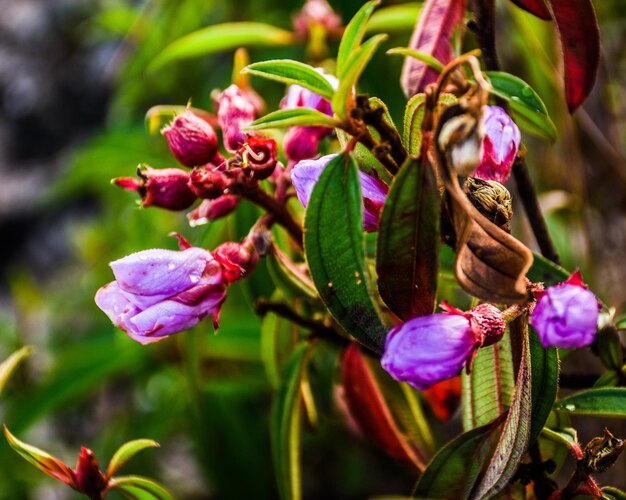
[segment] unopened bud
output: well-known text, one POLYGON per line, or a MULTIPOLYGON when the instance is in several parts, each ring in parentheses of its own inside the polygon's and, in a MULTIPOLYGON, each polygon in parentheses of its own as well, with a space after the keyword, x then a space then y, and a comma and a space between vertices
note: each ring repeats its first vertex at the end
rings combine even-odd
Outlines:
POLYGON ((225 173, 219 170, 205 167, 196 167, 191 171, 189 182, 189 187, 197 197, 207 199, 214 199, 223 195, 225 190, 229 187, 232 182, 231 178, 225 173))
POLYGON ((77 490, 92 498, 101 498, 101 492, 105 489, 107 482, 105 477, 99 468, 98 462, 93 452, 89 448, 82 447, 77 463, 75 471, 76 484, 77 490))
POLYGON ((322 26, 328 33, 337 30, 341 25, 341 18, 334 11, 326 0, 307 0, 299 13, 293 18, 293 27, 297 35, 304 38, 316 26, 322 26))
POLYGON ((456 173, 463 176, 471 175, 479 164, 483 154, 483 136, 484 134, 482 124, 475 116, 469 113, 462 113, 462 114, 454 116, 446 121, 441 128, 438 138, 438 146, 441 150, 445 151, 456 173))
POLYGON ((213 220, 226 216, 235 210, 239 202, 239 197, 232 195, 223 195, 218 198, 210 200, 208 199, 204 200, 197 208, 187 214, 189 225, 193 227, 205 224, 213 220))
POLYGON ((233 84, 223 91, 218 100, 218 121, 223 133, 223 138, 224 146, 229 152, 234 153, 240 149, 249 136, 243 129, 247 126, 254 120, 255 112, 255 107, 253 103, 249 101, 237 85, 233 84))
POLYGON ((188 110, 183 113, 175 117, 171 124, 165 127, 162 132, 174 157, 182 164, 188 167, 192 167, 205 164, 212 161, 217 152, 217 137, 212 127, 204 120, 195 115, 192 111, 188 110))
POLYGON ((157 169, 145 165, 138 167, 139 180, 132 178, 121 178, 113 179, 113 183, 126 190, 138 192, 142 200, 142 206, 146 208, 152 206, 158 207, 174 211, 186 210, 194 203, 196 196, 191 190, 188 185, 190 177, 188 173, 180 169, 175 168, 157 169))
POLYGON ((272 138, 252 137, 248 139, 239 152, 243 159, 244 167, 252 169, 252 177, 259 180, 264 179, 270 176, 274 170, 277 162, 276 142, 272 138))
POLYGON ((504 230, 510 233, 510 222, 513 213, 512 208, 512 199, 509 191, 500 183, 494 180, 485 180, 472 177, 468 177, 465 186, 465 191, 470 201, 478 210, 482 214, 489 220, 504 230))
POLYGON ((213 255, 218 262, 223 265, 223 274, 227 281, 231 283, 249 274, 256 266, 259 260, 259 256, 254 245, 249 241, 244 241, 243 243, 227 242, 220 245, 213 251, 213 255))
POLYGON ((283 141, 283 148, 288 159, 295 162, 315 157, 318 153, 319 144, 320 140, 320 136, 318 131, 319 127, 306 127, 296 126, 289 129, 283 141))
POLYGON ((486 180, 493 180, 503 184, 508 180, 521 140, 521 134, 519 129, 508 114, 501 108, 497 106, 485 106, 483 110, 483 125, 485 133, 483 143, 483 153, 481 161, 473 176, 486 180))

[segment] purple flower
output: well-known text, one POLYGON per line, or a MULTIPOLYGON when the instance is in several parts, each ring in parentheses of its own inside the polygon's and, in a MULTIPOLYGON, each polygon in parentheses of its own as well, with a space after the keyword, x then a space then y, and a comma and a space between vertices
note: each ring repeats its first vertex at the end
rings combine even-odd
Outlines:
POLYGON ((237 152, 243 145, 249 136, 243 129, 253 121, 256 113, 254 104, 251 102, 237 85, 233 84, 222 92, 218 102, 218 121, 223 133, 223 140, 225 149, 231 153, 237 152))
POLYGON ((438 382, 452 377, 458 374, 477 347, 477 341, 475 333, 470 326, 470 322, 464 315, 443 313, 414 318, 392 329, 387 336, 384 354, 381 361, 383 368, 397 380, 405 382, 418 389, 423 390, 438 382))
POLYGON ((470 369, 478 347, 490 345, 500 340, 505 332, 506 324, 501 312, 491 304, 481 304, 467 312, 456 309, 444 302, 440 305, 446 312, 414 318, 392 329, 386 339, 385 351, 381 360, 383 368, 397 380, 405 382, 420 390, 424 390, 436 383, 457 376, 465 365, 470 369))
MULTIPOLYGON (((363 226, 366 231, 371 232, 377 230, 381 211, 385 201, 388 190, 388 188, 382 181, 360 171, 359 172, 359 177, 363 199, 363 226)), ((330 154, 315 160, 302 160, 295 165, 291 173, 292 184, 294 185, 298 199, 303 206, 307 207, 313 189, 323 171, 332 159, 336 158, 337 154, 330 154)))
POLYGON ((596 331, 599 313, 599 304, 595 295, 584 286, 579 271, 566 281, 557 285, 549 287, 540 295, 531 317, 531 323, 538 335, 544 347, 576 348, 587 346, 593 343, 596 331))
POLYGON ((116 280, 100 288, 96 294, 95 301, 99 308, 103 310, 115 325, 123 330, 133 339, 143 344, 155 342, 167 336, 192 327, 209 315, 216 317, 226 296, 226 286, 221 266, 208 251, 198 248, 192 247, 182 251, 175 251, 160 249, 152 249, 131 254, 110 264, 116 280))
POLYGON ((486 180, 494 180, 503 184, 508 180, 514 160, 517 154, 521 139, 520 130, 508 114, 501 108, 497 106, 485 106, 483 118, 484 135, 482 160, 473 176, 486 180))
POLYGON ((171 124, 165 127, 162 132, 174 157, 182 164, 188 167, 192 167, 202 165, 211 161, 217 152, 217 137, 212 127, 205 120, 195 115, 191 110, 186 110, 185 112, 175 117, 171 124))

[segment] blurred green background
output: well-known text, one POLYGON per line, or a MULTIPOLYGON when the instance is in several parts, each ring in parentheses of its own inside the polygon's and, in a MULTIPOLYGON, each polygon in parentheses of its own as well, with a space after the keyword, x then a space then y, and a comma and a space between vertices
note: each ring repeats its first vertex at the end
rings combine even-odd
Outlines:
MULTIPOLYGON (((108 262, 135 251, 156 247, 176 248, 168 232, 179 231, 195 245, 212 248, 226 239, 240 240, 254 219, 255 209, 247 206, 227 218, 199 228, 188 228, 184 214, 137 209, 134 197, 109 185, 110 178, 133 175, 138 162, 158 167, 175 166, 161 137, 148 135, 143 121, 146 110, 155 104, 184 104, 191 98, 195 107, 213 110, 211 91, 230 85, 233 51, 177 62, 155 73, 146 73, 146 65, 170 42, 201 27, 227 21, 255 20, 291 30, 291 19, 301 4, 285 0, 212 1, 208 0, 60 0, 55 2, 2 0, 3 14, 0 24, 0 225, 2 237, 0 280, 0 360, 26 343, 36 350, 14 377, 0 402, 0 415, 16 436, 74 463, 81 444, 93 449, 103 465, 122 442, 143 437, 158 440, 162 448, 143 452, 125 471, 153 477, 172 489, 177 498, 276 498, 268 432, 272 390, 260 357, 261 320, 252 313, 254 297, 273 293, 266 270, 261 265, 253 279, 231 287, 217 336, 208 322, 151 346, 139 346, 114 328, 92 301, 97 288, 112 279, 108 262)), ((622 311, 626 302, 626 98, 626 4, 621 0, 596 1, 603 44, 601 69, 593 95, 574 118, 565 112, 554 29, 503 1, 498 2, 498 45, 504 69, 527 80, 543 98, 560 134, 553 146, 525 136, 530 169, 540 191, 542 203, 565 268, 579 267, 600 298, 622 311)), ((338 412, 327 410, 316 428, 307 427, 304 435, 303 468, 304 498, 365 498, 375 494, 408 494, 414 477, 364 441, 347 432, 338 412)), ((0 498, 76 498, 71 491, 36 471, 0 441, 0 498)), ((402 59, 380 52, 365 72, 360 89, 385 100, 398 124, 405 101, 398 83, 402 59)), ((305 59, 304 45, 277 48, 250 48, 251 61, 273 58, 305 59)), ((314 383, 332 384, 336 355, 330 352, 313 367, 314 383)), ((273 110, 285 91, 281 85, 254 79, 254 86, 273 110)), ((332 5, 346 22, 362 4, 355 0, 337 0, 332 5)), ((393 32, 382 49, 407 45, 410 31, 393 32)), ((520 216, 514 231, 532 247, 534 238, 520 216)), ((461 428, 454 422, 440 429, 440 444, 461 428)), ((600 374, 600 367, 589 361, 583 369, 600 374)), ((473 36, 468 35, 466 49, 474 47, 473 36)))

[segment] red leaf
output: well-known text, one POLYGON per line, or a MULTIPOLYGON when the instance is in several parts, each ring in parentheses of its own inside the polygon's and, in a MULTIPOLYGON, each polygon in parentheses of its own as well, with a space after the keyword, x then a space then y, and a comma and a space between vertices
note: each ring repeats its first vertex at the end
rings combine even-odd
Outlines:
POLYGON ((461 397, 461 379, 459 375, 450 379, 442 381, 423 391, 422 394, 431 407, 434 414, 440 421, 445 422, 450 419, 458 407, 461 397))
POLYGON ((600 52, 600 45, 599 30, 594 8, 590 0, 550 0, 553 19, 556 22, 563 52, 566 99, 570 113, 574 112, 588 96, 594 85, 599 64, 600 52))
POLYGON ((395 459, 411 464, 420 470, 424 470, 424 463, 415 450, 409 445, 397 426, 369 367, 367 361, 358 344, 353 343, 346 349, 341 366, 341 379, 346 403, 350 415, 358 427, 361 433, 395 459))
POLYGON ((543 0, 512 0, 512 2, 522 9, 532 14, 541 19, 546 20, 551 20, 552 17, 543 0))
MULTIPOLYGON (((423 6, 408 48, 414 49, 432 56, 445 65, 449 63, 453 57, 452 37, 455 29, 462 26, 466 0, 426 0, 423 6)), ((424 91, 425 86, 434 82, 438 79, 438 73, 424 63, 408 56, 404 64, 401 77, 401 86, 407 98, 424 91)))

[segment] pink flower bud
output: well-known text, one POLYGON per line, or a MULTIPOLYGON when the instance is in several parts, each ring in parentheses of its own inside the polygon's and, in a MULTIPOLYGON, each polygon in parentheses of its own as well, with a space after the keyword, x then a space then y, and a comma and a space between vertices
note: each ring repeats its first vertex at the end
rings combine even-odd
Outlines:
POLYGON ((197 197, 207 199, 214 199, 223 195, 225 190, 232 184, 232 179, 224 172, 214 168, 208 168, 204 166, 194 168, 190 175, 189 182, 189 186, 191 190, 197 197))
POLYGON ((295 126, 290 128, 285 136, 283 143, 283 147, 285 154, 290 161, 297 162, 315 157, 318 153, 320 138, 319 127, 309 127, 295 126))
POLYGON ((208 223, 210 221, 218 219, 227 215, 234 211, 240 201, 238 196, 225 194, 215 199, 205 200, 194 210, 188 213, 187 216, 190 226, 194 227, 208 223))
POLYGON ((576 272, 566 281, 557 285, 548 287, 545 291, 539 293, 539 297, 531 317, 531 323, 538 335, 544 347, 577 348, 591 345, 595 338, 599 314, 599 304, 597 298, 583 283, 580 273, 576 272))
POLYGON ((231 283, 251 273, 256 266, 259 260, 259 255, 252 243, 244 241, 244 243, 228 242, 219 245, 213 252, 214 257, 223 267, 224 276, 227 281, 231 283))
POLYGON ((254 137, 250 137, 238 152, 242 157, 246 168, 251 168, 253 179, 265 179, 273 173, 277 162, 276 142, 272 138, 254 137))
POLYGON ((98 462, 93 452, 89 448, 82 447, 80 453, 75 471, 75 475, 76 489, 91 498, 101 498, 101 494, 108 484, 106 478, 99 468, 98 462))
POLYGON ((487 303, 483 303, 471 309, 468 313, 471 322, 474 322, 473 328, 481 331, 483 335, 483 339, 482 346, 489 346, 501 340, 506 330, 506 321, 501 311, 495 305, 487 303))
POLYGON ((230 153, 235 153, 240 149, 249 136, 243 129, 253 121, 255 116, 255 109, 254 104, 247 99, 237 85, 233 84, 223 91, 218 101, 218 121, 222 129, 224 146, 230 153))
POLYGON ((502 184, 508 180, 513 163, 517 154, 521 139, 521 134, 519 128, 505 111, 497 106, 485 106, 483 110, 483 122, 484 134, 482 159, 473 176, 486 180, 494 180, 502 184))
MULTIPOLYGON (((281 109, 309 108, 316 110, 333 117, 332 107, 330 102, 319 95, 310 90, 298 85, 291 85, 288 89, 287 94, 281 103, 281 109)), ((335 76, 327 74, 320 68, 316 68, 316 71, 322 75, 335 90, 338 88, 339 82, 335 76)))
POLYGON ((95 301, 98 306, 111 320, 118 327, 139 343, 146 344, 158 341, 165 337, 192 327, 209 315, 217 316, 222 303, 226 296, 226 287, 222 266, 216 261, 211 253, 202 249, 193 247, 182 251, 153 249, 135 253, 111 263, 111 267, 116 280, 100 288, 96 294, 95 301))
POLYGON ((205 164, 211 161, 217 152, 217 137, 212 127, 204 120, 195 115, 192 111, 188 110, 177 116, 176 116, 170 125, 166 126, 162 131, 168 143, 169 148, 176 159, 182 164, 188 167, 192 167, 205 164))
POLYGON ((322 26, 328 33, 337 30, 341 25, 341 17, 336 14, 326 0, 307 0, 299 13, 294 17, 293 22, 294 31, 301 37, 305 38, 314 26, 322 26))
MULTIPOLYGON (((376 231, 378 227, 381 211, 387 196, 388 188, 382 181, 363 172, 359 171, 359 177, 363 199, 363 224, 364 230, 369 232, 376 231)), ((297 163, 291 172, 291 179, 297 195, 298 199, 303 206, 307 207, 312 192, 323 171, 326 167, 337 155, 332 153, 316 160, 304 160, 297 163)))
POLYGON ((138 192, 142 200, 142 206, 146 208, 152 206, 158 207, 174 211, 186 210, 194 203, 196 196, 188 186, 190 178, 188 173, 180 169, 175 168, 157 169, 145 165, 138 167, 139 180, 132 178, 121 178, 113 179, 113 183, 126 190, 138 192))

